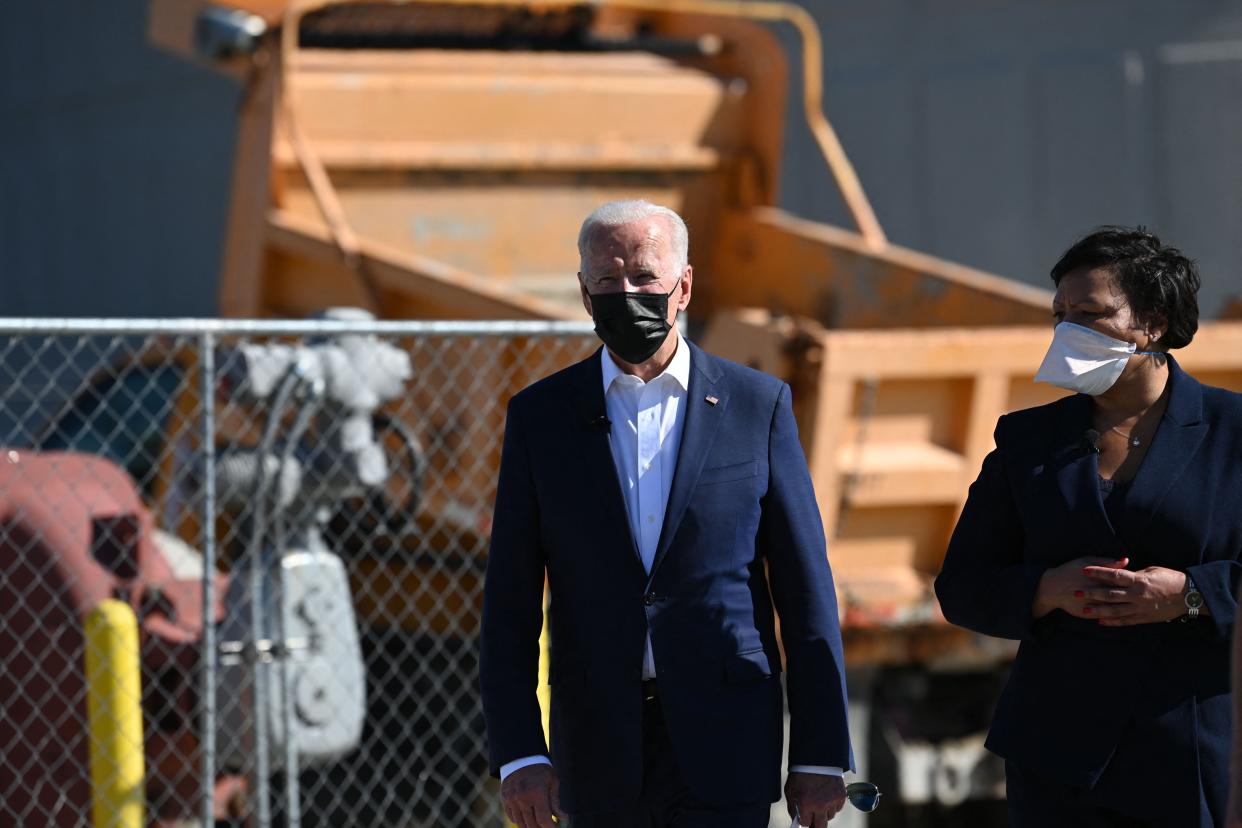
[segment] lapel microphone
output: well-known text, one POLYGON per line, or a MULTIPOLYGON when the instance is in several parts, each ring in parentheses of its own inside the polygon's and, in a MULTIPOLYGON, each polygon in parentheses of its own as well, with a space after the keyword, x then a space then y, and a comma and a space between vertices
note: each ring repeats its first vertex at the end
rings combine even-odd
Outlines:
POLYGON ((1083 438, 1082 449, 1084 453, 1097 454, 1101 453, 1099 446, 1100 432, 1094 429, 1087 429, 1084 433, 1083 438))
POLYGON ((606 415, 602 414, 588 421, 590 425, 598 429, 605 430, 610 430, 612 424, 606 415))

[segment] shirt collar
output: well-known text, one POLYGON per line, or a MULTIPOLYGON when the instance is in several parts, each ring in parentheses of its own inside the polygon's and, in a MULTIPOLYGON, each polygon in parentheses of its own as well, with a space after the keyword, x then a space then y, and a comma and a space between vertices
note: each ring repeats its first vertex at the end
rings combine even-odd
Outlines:
MULTIPOLYGON (((677 347, 672 359, 663 372, 650 382, 655 382, 664 377, 670 378, 678 383, 683 390, 688 391, 690 367, 690 355, 689 348, 678 330, 675 326, 672 331, 677 338, 677 347)), ((632 376, 622 371, 614 360, 607 347, 602 347, 601 352, 602 375, 604 391, 606 395, 615 380, 624 376, 632 376)))

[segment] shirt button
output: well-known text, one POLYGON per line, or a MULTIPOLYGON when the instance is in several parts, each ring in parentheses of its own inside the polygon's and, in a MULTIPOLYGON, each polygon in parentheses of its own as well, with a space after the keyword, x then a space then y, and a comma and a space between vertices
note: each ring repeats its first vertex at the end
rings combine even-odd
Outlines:
POLYGON ((651 606, 655 604, 658 599, 655 593, 648 593, 643 596, 643 602, 645 606, 651 606))
POLYGON ((648 523, 654 523, 656 518, 652 515, 648 515, 647 518, 648 523))

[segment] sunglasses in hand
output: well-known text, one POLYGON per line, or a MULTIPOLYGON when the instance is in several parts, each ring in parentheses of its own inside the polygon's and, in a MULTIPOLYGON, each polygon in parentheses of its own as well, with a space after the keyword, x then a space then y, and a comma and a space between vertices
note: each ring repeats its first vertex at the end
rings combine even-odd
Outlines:
MULTIPOLYGON (((850 804, 860 811, 869 813, 877 809, 881 795, 879 788, 874 784, 867 782, 856 782, 846 785, 845 792, 850 804)), ((790 828, 799 828, 800 816, 795 806, 794 816, 790 828)))

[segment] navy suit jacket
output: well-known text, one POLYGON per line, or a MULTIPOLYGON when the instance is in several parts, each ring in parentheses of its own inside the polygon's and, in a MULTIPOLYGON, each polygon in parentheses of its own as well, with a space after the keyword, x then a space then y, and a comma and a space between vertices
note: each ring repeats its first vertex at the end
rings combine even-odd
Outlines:
POLYGON ((985 460, 954 533, 936 587, 945 616, 953 623, 992 636, 1022 640, 1012 672, 995 712, 987 747, 1005 758, 1061 782, 1090 788, 1112 762, 1121 763, 1142 801, 1192 807, 1181 824, 1197 824, 1200 777, 1209 800, 1223 802, 1230 733, 1230 639, 1237 609, 1236 594, 1242 554, 1242 395, 1199 384, 1171 359, 1169 404, 1126 497, 1123 525, 1113 526, 1104 510, 1098 483, 1098 460, 1084 436, 1092 426, 1092 400, 1083 394, 1001 417, 995 432, 996 448, 985 460), (1188 572, 1204 595, 1211 618, 1110 629, 1057 610, 1035 621, 1032 616, 1033 597, 1044 570, 1086 555, 1131 558, 1130 570, 1159 565, 1188 572))
POLYGON ((509 406, 485 590, 482 638, 482 692, 492 772, 518 757, 548 753, 535 694, 545 574, 550 588, 551 671, 551 756, 557 769, 563 806, 571 813, 605 810, 637 801, 642 787, 641 669, 646 636, 650 629, 660 697, 679 770, 698 798, 720 804, 771 802, 779 798, 783 721, 781 663, 772 604, 780 615, 792 728, 791 763, 852 768, 837 606, 820 515, 797 434, 787 384, 708 354, 691 344, 691 369, 683 433, 663 527, 650 575, 646 574, 630 530, 609 442, 599 353, 516 394, 509 406))

